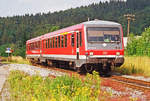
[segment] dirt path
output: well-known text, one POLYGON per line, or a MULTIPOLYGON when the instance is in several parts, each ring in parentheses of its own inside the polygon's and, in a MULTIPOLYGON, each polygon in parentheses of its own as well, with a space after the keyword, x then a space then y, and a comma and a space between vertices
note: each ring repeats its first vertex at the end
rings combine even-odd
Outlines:
POLYGON ((9 73, 8 69, 3 67, 4 66, 0 66, 0 94, 1 92, 3 87, 9 73))

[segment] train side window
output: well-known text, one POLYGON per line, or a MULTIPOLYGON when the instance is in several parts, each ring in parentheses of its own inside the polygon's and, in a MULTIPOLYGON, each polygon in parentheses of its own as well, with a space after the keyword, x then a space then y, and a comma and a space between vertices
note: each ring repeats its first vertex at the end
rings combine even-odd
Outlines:
POLYGON ((30 45, 30 50, 32 50, 32 42, 30 45))
POLYGON ((51 37, 51 48, 53 48, 53 39, 51 37))
POLYGON ((50 39, 48 39, 48 48, 50 48, 50 39))
POLYGON ((40 42, 39 40, 38 44, 39 50, 40 48, 40 42))
POLYGON ((31 49, 31 42, 30 44, 30 51, 31 49))
POLYGON ((50 41, 49 45, 50 44, 49 48, 52 48, 52 40, 50 38, 49 42, 50 41))
POLYGON ((65 35, 65 47, 67 47, 67 35, 65 35))
POLYGON ((33 51, 35 48, 35 43, 33 43, 33 51))
POLYGON ((36 49, 38 49, 38 42, 36 42, 36 49))
POLYGON ((71 45, 74 46, 74 34, 72 34, 71 37, 71 45))
POLYGON ((82 46, 82 34, 83 33, 79 32, 79 35, 80 39, 79 37, 80 41, 80 46, 82 46))
POLYGON ((58 46, 60 49, 60 36, 58 36, 58 46))
POLYGON ((32 42, 32 51, 34 47, 33 46, 34 44, 32 42))
POLYGON ((53 37, 53 49, 55 45, 54 46, 55 41, 53 37))
POLYGON ((36 48, 36 42, 34 42, 34 51, 36 48))
POLYGON ((38 42, 36 42, 36 49, 38 49, 38 42))
POLYGON ((34 50, 34 43, 32 43, 32 50, 34 50))
POLYGON ((45 41, 46 40, 43 40, 43 48, 46 48, 44 46, 46 45, 44 45, 45 41))
POLYGON ((32 51, 34 48, 34 43, 32 43, 32 51))
POLYGON ((31 50, 33 50, 33 43, 31 43, 31 50))
POLYGON ((28 44, 28 52, 30 49, 30 44, 28 44))
POLYGON ((61 39, 61 47, 63 47, 64 36, 62 36, 61 39))
POLYGON ((44 48, 46 48, 46 40, 44 40, 44 48))
POLYGON ((26 48, 26 50, 29 51, 29 45, 27 43, 26 48))
POLYGON ((34 44, 32 42, 32 51, 34 48, 34 44))
POLYGON ((35 48, 35 43, 33 43, 33 51, 35 48))
POLYGON ((30 44, 30 51, 31 49, 31 42, 30 44))
POLYGON ((55 39, 55 46, 57 49, 58 40, 57 36, 55 39))
POLYGON ((47 47, 48 43, 46 39, 46 41, 46 48, 49 48, 47 47))
POLYGON ((28 50, 27 48, 28 52, 30 50, 30 46, 28 44, 28 50))

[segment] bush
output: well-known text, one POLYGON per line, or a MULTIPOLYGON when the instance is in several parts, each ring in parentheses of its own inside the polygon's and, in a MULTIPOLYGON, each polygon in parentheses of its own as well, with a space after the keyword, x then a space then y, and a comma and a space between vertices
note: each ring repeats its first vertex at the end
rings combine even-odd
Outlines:
POLYGON ((100 92, 100 81, 98 73, 94 72, 93 71, 93 75, 89 74, 88 73, 86 77, 84 80, 80 78, 77 76, 71 76, 73 77, 65 76, 57 77, 54 79, 48 78, 50 77, 42 78, 42 77, 37 75, 33 76, 30 76, 22 72, 18 71, 12 71, 10 74, 8 81, 9 81, 10 85, 11 99, 15 101, 26 101, 30 100, 41 101, 98 101, 98 99, 100 92))
POLYGON ((127 55, 131 55, 142 56, 150 56, 150 27, 147 28, 146 27, 144 32, 143 32, 141 37, 139 38, 134 36, 134 34, 130 34, 129 41, 127 45, 127 47, 126 51, 127 55))

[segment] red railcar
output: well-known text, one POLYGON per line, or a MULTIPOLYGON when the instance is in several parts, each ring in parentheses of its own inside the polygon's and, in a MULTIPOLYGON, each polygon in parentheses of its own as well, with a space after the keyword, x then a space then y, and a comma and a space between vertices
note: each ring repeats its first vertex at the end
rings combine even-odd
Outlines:
POLYGON ((79 70, 81 67, 88 71, 95 69, 99 70, 100 71, 108 72, 110 71, 112 66, 119 66, 123 64, 124 60, 124 56, 123 35, 123 31, 121 25, 117 23, 109 21, 95 20, 91 21, 84 22, 76 25, 75 25, 53 32, 51 32, 33 39, 27 41, 26 44, 27 48, 26 53, 27 58, 29 59, 33 62, 40 62, 45 63, 49 65, 67 65, 71 68, 79 70))

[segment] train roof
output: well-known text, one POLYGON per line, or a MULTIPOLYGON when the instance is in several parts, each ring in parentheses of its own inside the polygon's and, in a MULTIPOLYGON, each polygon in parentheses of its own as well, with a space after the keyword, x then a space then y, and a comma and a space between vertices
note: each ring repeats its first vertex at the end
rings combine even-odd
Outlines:
POLYGON ((48 33, 38 37, 28 40, 27 43, 29 43, 34 41, 38 41, 42 38, 43 39, 49 38, 47 37, 54 35, 52 36, 65 32, 74 31, 80 29, 85 25, 86 26, 90 25, 94 26, 92 25, 106 26, 121 26, 121 24, 114 22, 110 21, 98 20, 91 20, 93 21, 89 21, 83 22, 79 24, 64 28, 53 32, 48 33))
POLYGON ((36 41, 40 41, 43 36, 40 36, 36 37, 26 41, 26 43, 31 43, 36 41))
POLYGON ((120 26, 121 24, 115 22, 109 21, 99 20, 95 19, 97 20, 87 21, 80 24, 89 25, 105 25, 116 26, 120 26))
POLYGON ((75 25, 65 28, 52 32, 45 34, 43 38, 45 39, 49 37, 51 35, 52 36, 53 35, 57 35, 64 32, 74 31, 78 29, 82 28, 82 26, 86 25, 84 26, 88 25, 95 26, 93 25, 106 26, 120 26, 121 24, 114 22, 110 21, 98 20, 91 20, 93 21, 89 21, 83 22, 79 24, 75 25))

